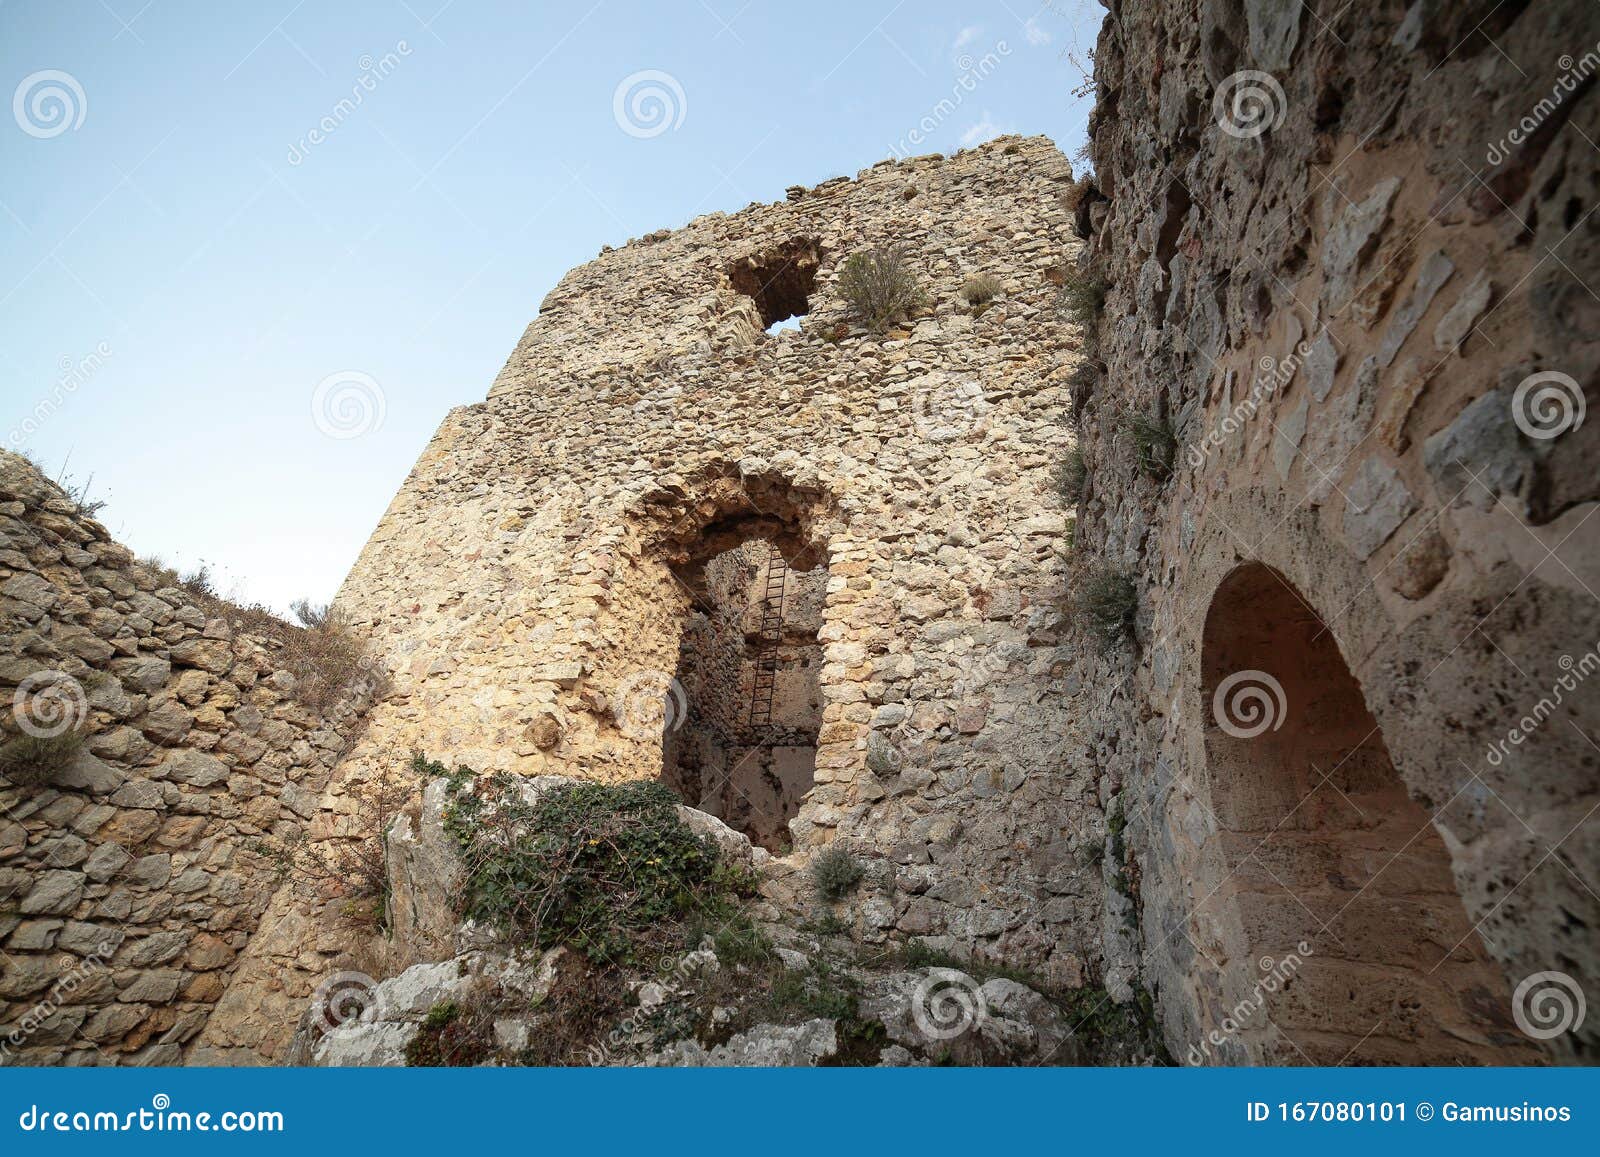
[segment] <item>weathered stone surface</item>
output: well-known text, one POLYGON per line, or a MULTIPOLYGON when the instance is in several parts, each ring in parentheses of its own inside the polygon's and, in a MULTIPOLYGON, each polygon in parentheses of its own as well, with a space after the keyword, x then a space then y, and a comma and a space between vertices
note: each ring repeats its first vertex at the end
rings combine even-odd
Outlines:
POLYGON ((196 750, 185 748, 168 756, 159 767, 161 775, 170 781, 196 788, 206 788, 225 781, 229 774, 228 766, 220 759, 196 750))
POLYGON ((1436 528, 1430 527, 1397 553, 1392 564, 1393 583, 1396 591, 1407 599, 1414 600, 1424 597, 1440 583, 1448 572, 1451 554, 1449 546, 1436 528))
POLYGON ((1399 350, 1426 314, 1435 296, 1454 272, 1454 263, 1441 251, 1434 251, 1424 259, 1418 271, 1413 287, 1394 314, 1375 353, 1380 364, 1386 366, 1390 364, 1399 350))
POLYGON ((126 774, 87 751, 80 751, 72 763, 54 775, 53 782, 57 787, 101 795, 111 792, 123 783, 126 774))
POLYGON ((52 914, 56 915, 72 912, 83 895, 87 880, 82 873, 63 870, 39 872, 33 886, 23 898, 17 910, 25 915, 52 914))
POLYGON ((1382 546, 1400 525, 1417 507, 1416 501, 1394 469, 1377 457, 1366 459, 1347 490, 1343 527, 1345 535, 1357 557, 1365 559, 1382 546))
POLYGON ((97 883, 105 883, 114 877, 133 857, 128 851, 114 842, 107 842, 96 848, 85 863, 84 872, 89 879, 97 883))
POLYGON ((192 638, 172 647, 170 651, 171 662, 178 665, 194 667, 216 674, 226 674, 234 664, 231 648, 226 641, 202 638, 192 638))
MULTIPOLYGON (((1085 267, 1108 285, 1103 317, 1090 334, 1101 369, 1073 398, 1083 455, 1092 468, 1072 553, 1133 578, 1138 594, 1135 645, 1072 663, 1090 690, 1082 758, 1099 767, 1098 798, 1128 818, 1115 842, 1040 856, 1048 895, 1090 886, 1105 900, 1095 971, 1116 992, 1142 977, 1172 1055, 1198 1063, 1336 1063, 1347 1055, 1401 1063, 1499 1063, 1531 1053, 1496 1021, 1517 982, 1562 960, 1588 988, 1600 982, 1594 936, 1563 929, 1600 927, 1600 904, 1575 880, 1512 888, 1530 872, 1525 818, 1552 815, 1552 836, 1572 828, 1600 797, 1592 749, 1599 700, 1562 695, 1564 736, 1497 748, 1575 655, 1571 640, 1600 638, 1596 539, 1576 529, 1600 498, 1591 423, 1542 439, 1517 428, 1511 394, 1536 371, 1564 374, 1592 399, 1595 368, 1600 252, 1570 231, 1594 197, 1592 167, 1573 168, 1559 132, 1511 149, 1505 127, 1542 96, 1500 58, 1460 55, 1489 6, 1409 3, 1386 18, 1340 25, 1338 45, 1308 31, 1267 48, 1292 6, 1140 0, 1101 30, 1093 157, 1104 206, 1079 218, 1090 247, 1085 267), (1303 971, 1257 1020, 1229 1026, 1231 1012, 1260 988, 1259 959, 1281 960, 1322 903, 1331 916, 1369 877, 1353 863, 1317 864, 1343 838, 1377 849, 1403 814, 1419 817, 1386 853, 1400 873, 1366 890, 1396 892, 1315 948, 1303 971), (1258 670, 1293 684, 1318 637, 1338 651, 1312 682, 1287 691, 1288 712, 1251 760, 1211 723, 1212 697, 1227 674, 1258 670), (1385 820, 1356 834, 1328 808, 1286 837, 1264 837, 1349 752, 1360 766, 1359 808, 1385 820), (1270 57, 1281 119, 1254 139, 1231 134, 1209 96, 1270 57), (1180 414, 1177 476, 1153 481, 1132 459, 1127 414, 1180 414), (1174 339, 1174 318, 1149 292, 1149 263, 1165 245, 1179 319, 1215 299, 1215 346, 1174 339), (1362 723, 1329 760, 1303 749, 1282 765, 1266 752, 1307 721, 1362 723), (1279 363, 1296 324, 1312 335, 1305 365, 1285 389, 1254 391, 1265 358, 1279 363), (1408 1014, 1358 1020, 1349 992, 1387 991, 1408 1014), (1181 144, 1185 227, 1165 228, 1176 196, 1164 155, 1181 144), (1462 169, 1459 142, 1491 142, 1491 164, 1462 169), (1303 387, 1311 402, 1297 459, 1289 460, 1303 387), (1443 811, 1433 844, 1416 800, 1443 811), (1493 993, 1472 1011, 1464 992, 1493 993), (1337 709, 1335 683, 1355 688, 1337 709), (1302 769, 1296 784, 1270 768, 1302 769)), ((1593 18, 1574 0, 1553 0, 1537 20, 1508 21, 1492 41, 1513 60, 1560 57, 1564 24, 1593 18)), ((930 930, 946 918, 909 877, 904 922, 930 930)), ((1589 1027, 1542 1047, 1567 1060, 1589 1055, 1600 1038, 1589 1027)), ((891 854, 907 874, 921 861, 899 831, 891 854)), ((1589 137, 1600 130, 1575 102, 1565 106, 1589 137)), ((1092 641, 1069 622, 1066 643, 1092 641)))
POLYGON ((1499 495, 1521 496, 1533 475, 1533 458, 1514 421, 1510 396, 1503 390, 1494 390, 1466 406, 1450 425, 1425 441, 1424 462, 1443 500, 1489 508, 1499 495))
POLYGON ((1324 305, 1335 312, 1346 305, 1357 289, 1357 275, 1362 261, 1374 248, 1378 234, 1387 222, 1390 208, 1401 184, 1399 177, 1389 177, 1376 182, 1360 202, 1346 207, 1322 244, 1322 261, 1325 279, 1324 305))
POLYGON ((1480 271, 1459 298, 1440 320, 1434 331, 1434 348, 1442 352, 1457 352, 1479 318, 1488 307, 1493 295, 1493 285, 1486 271, 1480 271))
POLYGON ((795 1026, 759 1025, 708 1050, 693 1040, 677 1042, 647 1062, 653 1066, 713 1067, 810 1067, 835 1054, 839 1048, 834 1020, 818 1017, 795 1026))

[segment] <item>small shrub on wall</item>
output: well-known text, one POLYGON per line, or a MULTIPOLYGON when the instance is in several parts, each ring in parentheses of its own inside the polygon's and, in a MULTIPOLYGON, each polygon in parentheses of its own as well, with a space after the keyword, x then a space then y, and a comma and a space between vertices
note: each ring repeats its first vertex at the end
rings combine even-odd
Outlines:
POLYGON ((841 294, 868 328, 879 333, 904 320, 926 303, 926 297, 904 247, 899 245, 891 245, 855 253, 845 263, 840 275, 839 286, 841 294))

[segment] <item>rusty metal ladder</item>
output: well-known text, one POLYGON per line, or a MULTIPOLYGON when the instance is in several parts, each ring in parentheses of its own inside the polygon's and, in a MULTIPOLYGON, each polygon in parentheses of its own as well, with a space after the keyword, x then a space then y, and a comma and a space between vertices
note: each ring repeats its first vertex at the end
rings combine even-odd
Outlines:
POLYGON ((748 727, 752 729, 770 726, 776 685, 779 649, 782 635, 784 594, 788 572, 787 563, 776 546, 770 544, 761 607, 761 622, 757 646, 748 727))

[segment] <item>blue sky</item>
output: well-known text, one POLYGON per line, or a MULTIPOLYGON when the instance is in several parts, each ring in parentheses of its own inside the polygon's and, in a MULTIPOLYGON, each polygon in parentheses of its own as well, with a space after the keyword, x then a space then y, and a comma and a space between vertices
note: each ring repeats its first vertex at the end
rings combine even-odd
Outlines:
POLYGON ((1046 133, 1070 153, 1082 143, 1090 100, 1072 98, 1104 11, 1095 0, 1002 4, 934 0, 783 3, 705 2, 516 4, 436 0, 193 2, 181 0, 0 0, 0 91, 13 97, 0 142, 0 438, 109 500, 100 517, 124 543, 187 568, 205 562, 236 595, 284 607, 295 596, 329 599, 446 409, 479 400, 543 297, 566 270, 631 237, 858 170, 896 152, 948 152, 1004 132, 1046 133), (908 135, 953 93, 960 105, 917 142, 908 135), (967 68, 986 73, 968 92, 959 83, 967 68))

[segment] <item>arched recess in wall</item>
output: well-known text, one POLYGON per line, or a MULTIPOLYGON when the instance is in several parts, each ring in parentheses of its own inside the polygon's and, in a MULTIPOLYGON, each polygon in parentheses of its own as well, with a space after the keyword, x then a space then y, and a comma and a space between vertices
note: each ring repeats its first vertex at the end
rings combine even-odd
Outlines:
POLYGON ((1510 989, 1463 909, 1443 843, 1426 810, 1409 795, 1356 679, 1324 621, 1282 574, 1260 563, 1245 563, 1223 578, 1208 609, 1203 636, 1202 673, 1207 774, 1226 876, 1216 895, 1234 905, 1244 939, 1242 958, 1226 962, 1236 991, 1263 1005, 1234 1019, 1243 1045, 1272 1064, 1364 1064, 1527 1063, 1539 1057, 1510 1020, 1510 989))
POLYGON ((813 784, 822 710, 820 640, 829 563, 826 533, 821 525, 831 505, 820 492, 797 487, 780 477, 715 476, 666 535, 664 553, 683 601, 675 685, 681 701, 669 715, 663 736, 661 780, 692 806, 717 816, 773 852, 789 850, 789 825, 813 784))

